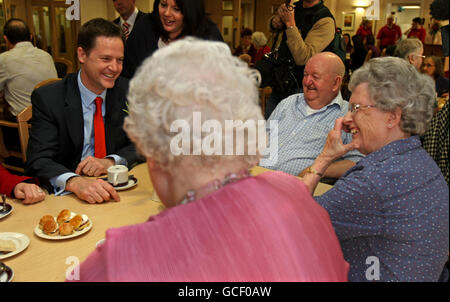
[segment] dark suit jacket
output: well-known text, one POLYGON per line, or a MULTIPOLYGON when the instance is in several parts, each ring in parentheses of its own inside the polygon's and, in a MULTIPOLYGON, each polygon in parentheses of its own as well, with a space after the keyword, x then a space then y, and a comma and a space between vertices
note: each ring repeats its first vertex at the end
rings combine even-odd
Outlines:
MULTIPOLYGON (((145 15, 145 13, 139 10, 138 11, 135 21, 134 25, 135 25, 139 18, 140 18, 145 15)), ((120 26, 120 17, 117 18, 112 21, 112 22, 120 26)))
MULTIPOLYGON (((53 191, 48 179, 69 172, 74 172, 81 159, 83 146, 84 134, 83 116, 81 98, 77 80, 77 72, 67 76, 59 82, 42 87, 34 91, 31 96, 32 108, 32 116, 29 142, 28 146, 25 173, 31 176, 37 176, 43 185, 51 192, 53 191)), ((139 161, 134 144, 130 141, 123 129, 123 122, 126 115, 126 94, 128 90, 128 80, 120 77, 116 81, 114 87, 107 90, 105 101, 106 109, 104 120, 107 154, 116 154, 126 159, 130 169, 139 161)))

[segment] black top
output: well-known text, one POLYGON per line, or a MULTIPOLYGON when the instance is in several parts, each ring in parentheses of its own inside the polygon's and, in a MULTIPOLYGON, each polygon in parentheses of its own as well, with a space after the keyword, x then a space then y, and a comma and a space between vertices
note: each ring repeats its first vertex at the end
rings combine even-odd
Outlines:
MULTIPOLYGON (((127 78, 132 78, 136 70, 146 58, 152 55, 158 48, 158 41, 160 37, 162 29, 155 19, 155 15, 151 13, 147 13, 136 22, 126 44, 122 75, 127 78)), ((209 20, 207 33, 200 38, 207 40, 219 41, 223 41, 222 35, 217 27, 213 22, 209 20)))
MULTIPOLYGON (((322 1, 312 7, 306 8, 303 7, 303 0, 301 0, 296 3, 294 9, 296 26, 299 30, 303 39, 305 39, 315 23, 319 20, 323 18, 329 17, 335 20, 332 14, 322 1)), ((284 59, 290 62, 295 62, 287 44, 287 36, 285 32, 283 32, 283 37, 279 49, 279 57, 284 59)), ((304 66, 300 66, 296 65, 294 72, 299 84, 302 82, 303 76, 304 66)), ((325 49, 319 51, 324 51, 329 50, 332 46, 333 40, 325 49)), ((286 96, 291 93, 286 93, 286 96)))

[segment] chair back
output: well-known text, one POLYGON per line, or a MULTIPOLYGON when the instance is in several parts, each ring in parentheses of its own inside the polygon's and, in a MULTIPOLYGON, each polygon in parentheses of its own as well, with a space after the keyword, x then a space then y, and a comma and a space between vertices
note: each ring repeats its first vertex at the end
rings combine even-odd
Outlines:
POLYGON ((57 71, 58 78, 62 78, 69 73, 72 73, 73 71, 73 66, 72 62, 64 58, 55 58, 54 61, 55 67, 57 71))
MULTIPOLYGON (((20 144, 20 150, 7 150, 4 144, 3 137, 1 137, 0 148, 3 154, 7 154, 6 157, 10 156, 21 159, 24 164, 26 161, 26 155, 29 137, 29 128, 32 126, 28 123, 32 116, 32 106, 30 105, 22 110, 16 117, 17 122, 13 122, 4 120, 0 120, 0 127, 14 128, 18 129, 19 138, 20 144)), ((17 166, 12 164, 2 163, 4 167, 15 171, 24 172, 23 166, 17 166)))
POLYGON ((52 78, 45 80, 35 85, 34 89, 36 89, 44 86, 61 80, 61 78, 52 78))
MULTIPOLYGON (((29 129, 31 126, 29 122, 32 116, 32 106, 30 105, 22 110, 16 117, 16 121, 4 120, 0 120, 0 127, 15 128, 18 130, 19 141, 20 145, 15 148, 7 149, 6 145, 5 145, 2 133, 0 133, 0 161, 2 162, 3 166, 11 170, 18 171, 23 173, 24 171, 23 166, 8 164, 4 162, 4 158, 10 157, 10 156, 21 159, 24 164, 26 161, 26 155, 29 137, 29 129)), ((59 78, 52 78, 43 81, 35 85, 34 89, 62 80, 59 78)))
POLYGON ((17 116, 18 129, 22 158, 25 164, 26 159, 26 155, 29 137, 29 128, 32 126, 27 122, 29 122, 32 116, 32 106, 30 105, 21 111, 17 116))

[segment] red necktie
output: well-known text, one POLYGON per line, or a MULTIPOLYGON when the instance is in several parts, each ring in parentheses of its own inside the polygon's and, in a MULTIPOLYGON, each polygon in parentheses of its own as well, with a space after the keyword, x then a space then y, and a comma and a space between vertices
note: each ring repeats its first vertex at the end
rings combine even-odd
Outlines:
POLYGON ((102 103, 103 101, 101 97, 97 97, 95 100, 96 106, 96 110, 94 116, 94 139, 95 151, 94 156, 97 158, 103 158, 107 155, 106 154, 105 131, 103 118, 102 115, 102 103))
POLYGON ((123 25, 123 30, 125 37, 125 39, 128 39, 129 34, 129 30, 130 24, 129 24, 126 22, 124 22, 123 25))

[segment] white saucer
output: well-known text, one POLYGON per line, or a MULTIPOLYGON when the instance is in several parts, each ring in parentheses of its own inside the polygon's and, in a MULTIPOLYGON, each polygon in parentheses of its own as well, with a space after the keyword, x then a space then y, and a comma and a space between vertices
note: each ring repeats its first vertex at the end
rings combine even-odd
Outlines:
MULTIPOLYGON (((6 208, 9 208, 8 211, 4 212, 0 212, 0 219, 1 219, 9 215, 13 210, 13 209, 12 205, 11 205, 7 203, 6 204, 6 208)), ((3 208, 2 204, 1 206, 0 204, 0 210, 4 209, 3 208)))
POLYGON ((114 188, 116 191, 120 191, 128 189, 134 187, 136 184, 137 186, 138 180, 134 177, 130 177, 127 185, 114 187, 114 188))
POLYGON ((0 235, 0 239, 13 241, 16 246, 16 250, 12 252, 6 253, 0 253, 0 259, 4 259, 15 255, 21 252, 27 248, 30 242, 29 238, 25 235, 20 233, 10 232, 1 232, 0 235))
POLYGON ((3 282, 11 282, 14 276, 14 272, 13 271, 10 267, 6 266, 6 271, 5 271, 1 274, 0 275, 0 283, 3 282))

